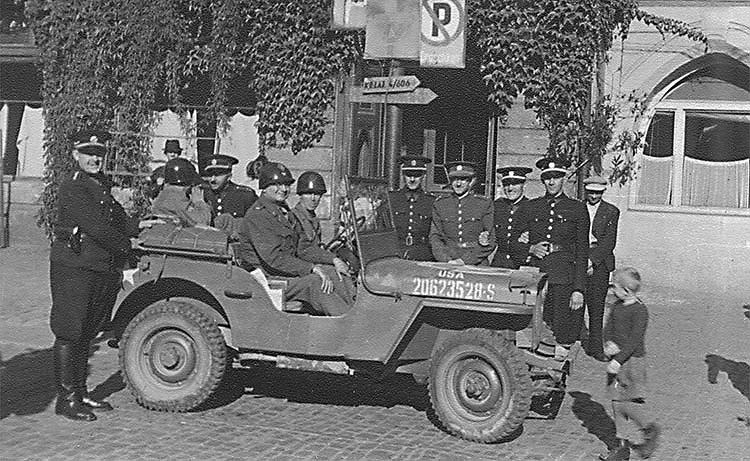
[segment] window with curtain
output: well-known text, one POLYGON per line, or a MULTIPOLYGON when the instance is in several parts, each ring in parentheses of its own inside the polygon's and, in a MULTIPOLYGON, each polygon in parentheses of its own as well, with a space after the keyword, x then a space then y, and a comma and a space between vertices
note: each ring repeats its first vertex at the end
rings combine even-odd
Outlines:
POLYGON ((750 206, 750 91, 746 87, 750 81, 750 72, 744 67, 731 72, 716 70, 714 75, 704 71, 680 84, 659 103, 646 135, 637 184, 636 203, 646 205, 724 210, 729 209, 748 210, 750 206), (740 74, 745 74, 744 85, 740 74))

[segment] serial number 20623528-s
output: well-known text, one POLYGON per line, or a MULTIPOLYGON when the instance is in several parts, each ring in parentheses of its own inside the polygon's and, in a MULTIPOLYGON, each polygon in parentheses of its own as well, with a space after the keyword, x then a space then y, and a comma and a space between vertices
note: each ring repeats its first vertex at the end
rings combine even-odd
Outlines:
POLYGON ((486 301, 492 301, 495 296, 495 284, 451 279, 436 279, 417 277, 412 278, 413 285, 412 294, 421 296, 442 297, 486 301))

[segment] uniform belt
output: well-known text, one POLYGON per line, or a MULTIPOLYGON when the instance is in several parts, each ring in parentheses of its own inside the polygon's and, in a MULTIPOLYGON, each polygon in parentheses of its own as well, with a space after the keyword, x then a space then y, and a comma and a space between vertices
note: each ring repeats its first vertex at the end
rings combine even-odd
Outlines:
POLYGON ((412 235, 407 234, 406 238, 405 239, 405 246, 411 246, 422 243, 426 243, 428 238, 424 236, 416 237, 412 235))
POLYGON ((547 245, 547 249, 549 253, 560 252, 570 251, 570 247, 567 245, 552 243, 548 243, 547 245))
POLYGON ((596 248, 599 246, 598 242, 592 242, 591 241, 590 246, 591 249, 596 248))
POLYGON ((478 242, 461 242, 456 245, 460 248, 475 248, 479 246, 478 242))

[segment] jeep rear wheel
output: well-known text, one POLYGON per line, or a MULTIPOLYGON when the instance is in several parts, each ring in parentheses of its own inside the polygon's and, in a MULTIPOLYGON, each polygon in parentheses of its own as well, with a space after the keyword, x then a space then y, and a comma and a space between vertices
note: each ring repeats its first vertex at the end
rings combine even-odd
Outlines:
POLYGON ((443 342, 433 354, 429 382, 429 395, 435 414, 448 432, 468 440, 487 443, 495 442, 507 437, 520 426, 529 412, 532 390, 527 366, 520 357, 517 349, 498 332, 482 329, 470 329, 455 334, 443 342))
POLYGON ((227 360, 226 346, 221 332, 213 319, 196 306, 185 302, 162 302, 149 307, 136 316, 128 325, 120 341, 119 360, 124 381, 138 403, 147 408, 162 411, 181 412, 194 409, 206 401, 218 387, 225 372, 227 360))

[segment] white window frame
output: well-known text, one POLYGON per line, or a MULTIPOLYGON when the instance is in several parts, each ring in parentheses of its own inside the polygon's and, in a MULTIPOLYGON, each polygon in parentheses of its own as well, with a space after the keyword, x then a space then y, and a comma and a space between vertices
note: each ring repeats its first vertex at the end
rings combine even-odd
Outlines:
MULTIPOLYGON (((635 187, 631 187, 629 201, 629 209, 640 211, 652 211, 676 213, 718 215, 750 216, 750 209, 701 207, 688 206, 682 205, 682 177, 684 168, 685 116, 687 111, 718 111, 726 113, 750 113, 750 102, 716 101, 672 100, 665 99, 655 105, 648 123, 645 128, 648 129, 656 112, 670 111, 674 113, 673 147, 671 205, 657 205, 638 203, 638 197, 640 185, 640 178, 636 176, 635 187)), ((637 158, 639 166, 643 165, 644 152, 642 147, 637 158)))

